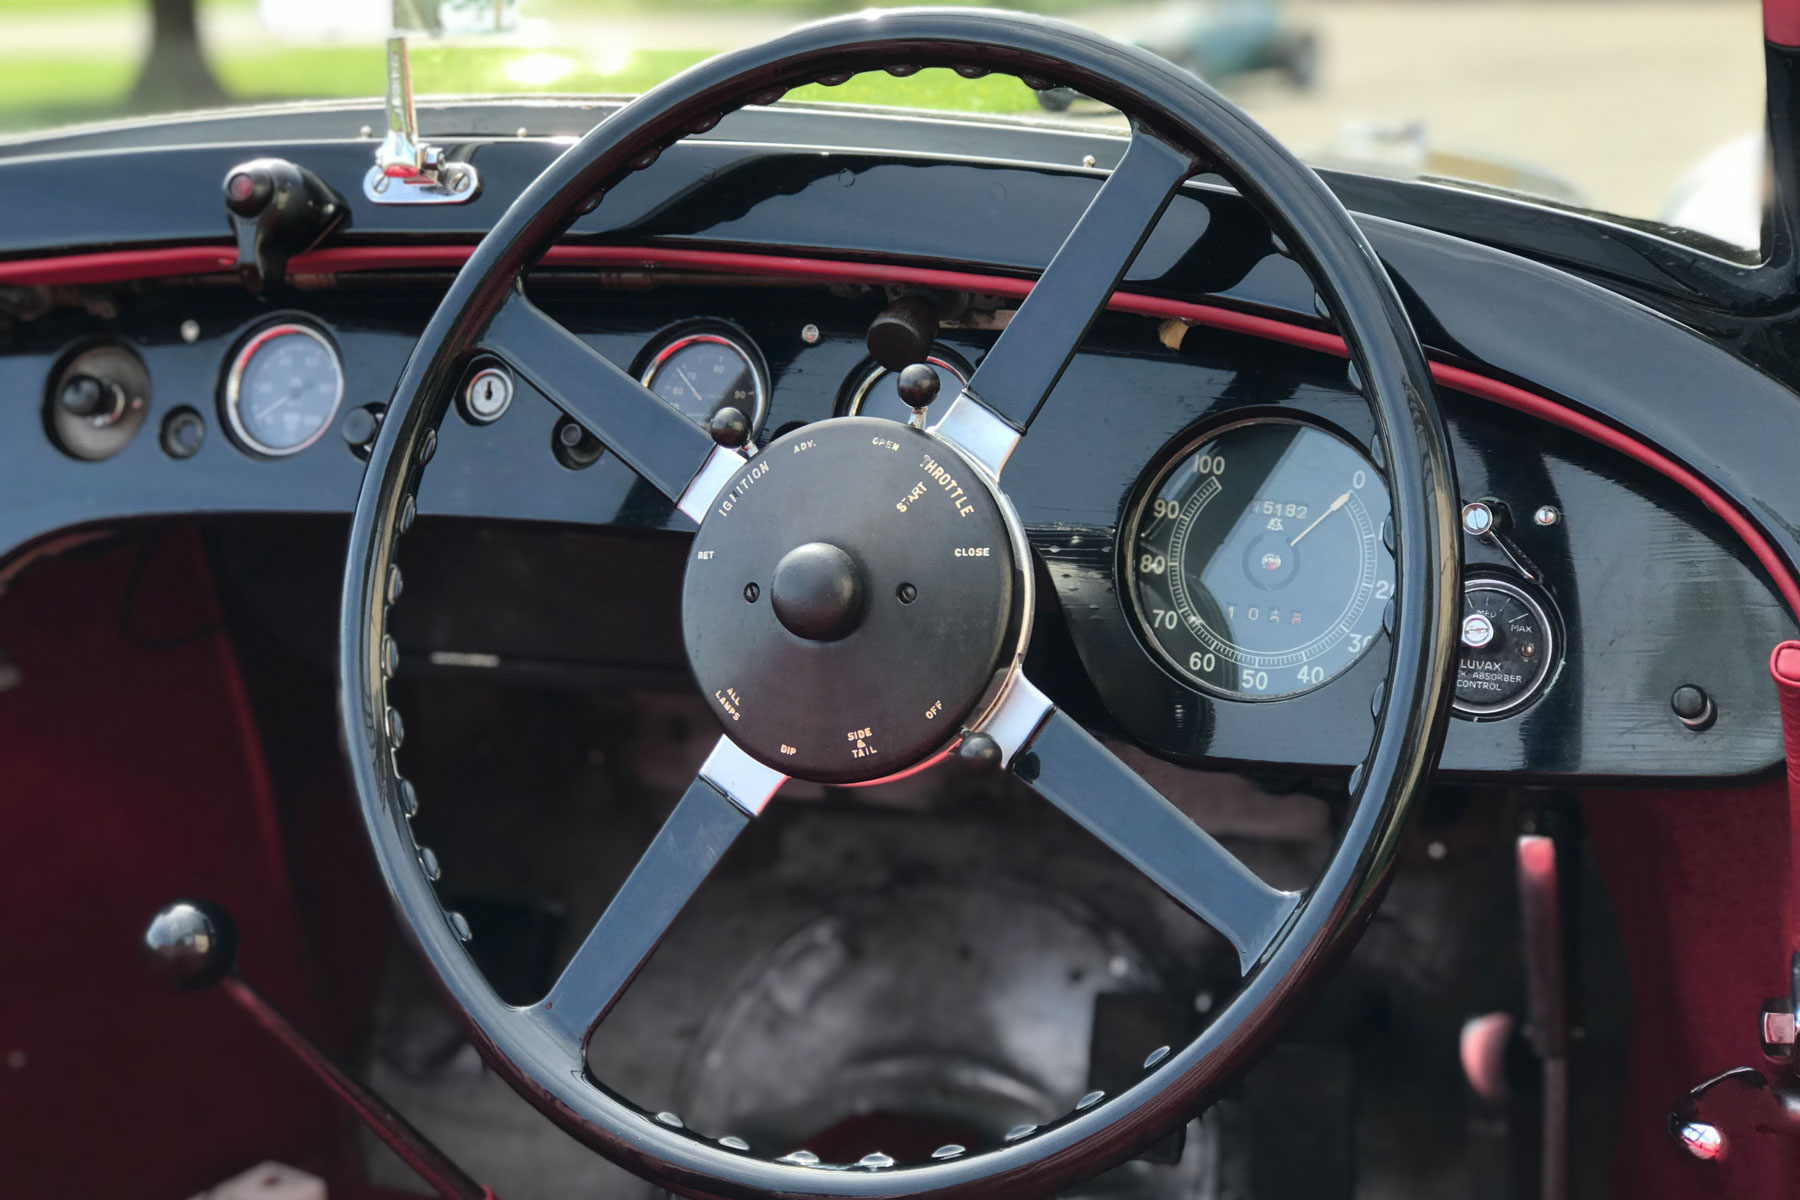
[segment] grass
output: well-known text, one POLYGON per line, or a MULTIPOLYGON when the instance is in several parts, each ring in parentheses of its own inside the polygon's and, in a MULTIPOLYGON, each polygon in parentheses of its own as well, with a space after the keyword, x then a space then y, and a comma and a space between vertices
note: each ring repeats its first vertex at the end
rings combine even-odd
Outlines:
MULTIPOLYGON (((414 49, 415 86, 419 94, 635 93, 648 88, 708 56, 695 50, 640 50, 604 64, 587 61, 578 52, 498 46, 423 46, 414 49)), ((0 129, 23 130, 63 123, 129 115, 123 105, 139 70, 135 59, 90 55, 0 55, 0 129)), ((380 46, 309 47, 213 55, 211 61, 217 78, 233 100, 251 102, 374 96, 381 90, 385 58, 380 46)), ((933 69, 903 80, 879 73, 860 76, 836 87, 809 86, 790 93, 790 98, 991 113, 1033 111, 1037 105, 1031 93, 1011 77, 997 76, 968 81, 949 71, 933 69)))

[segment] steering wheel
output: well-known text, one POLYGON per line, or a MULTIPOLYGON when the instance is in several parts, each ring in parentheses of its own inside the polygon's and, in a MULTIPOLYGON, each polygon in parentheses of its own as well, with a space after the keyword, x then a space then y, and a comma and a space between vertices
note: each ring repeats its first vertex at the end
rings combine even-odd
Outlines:
MULTIPOLYGON (((1421 348, 1390 282, 1355 224, 1315 174, 1197 78, 1152 55, 1057 21, 988 11, 909 10, 831 19, 697 66, 619 109, 546 169, 483 239, 445 296, 404 371, 375 445, 353 520, 342 609, 341 695, 348 753, 369 836, 403 924, 488 1064, 554 1122, 625 1167, 681 1194, 742 1197, 1040 1197, 1147 1148, 1245 1069, 1349 949, 1386 887, 1402 822, 1435 763, 1447 709, 1459 586, 1454 487, 1447 441, 1421 348), (1310 891, 1272 889, 1053 704, 1021 672, 1033 611, 1033 568, 1022 526, 1000 486, 1007 462, 1174 193, 1201 168, 1221 173, 1267 216, 1336 317, 1373 413, 1391 494, 1396 580, 1388 671, 1369 753, 1350 777, 1351 804, 1339 845, 1310 891), (850 786, 909 774, 952 754, 1006 769, 1122 855, 1238 949, 1244 977, 1237 995, 1189 1045, 1147 1061, 1143 1079, 1116 1096, 1088 1096, 1067 1116, 980 1152, 947 1145, 919 1164, 873 1154, 856 1164, 824 1164, 800 1147, 752 1148, 726 1130, 687 1130, 675 1114, 644 1112, 604 1088, 587 1070, 585 1043, 705 877, 787 777, 850 786), (788 88, 884 69, 898 76, 941 65, 973 78, 993 70, 1075 88, 1131 118, 1128 150, 959 395, 930 430, 860 416, 825 420, 776 439, 753 458, 729 450, 536 308, 520 289, 521 274, 619 179, 740 105, 774 103, 788 88), (725 733, 630 876, 542 1002, 519 1008, 499 1000, 465 950, 469 926, 434 894, 435 870, 409 830, 419 800, 394 763, 403 725, 386 694, 398 657, 386 627, 403 583, 394 559, 455 383, 476 353, 502 358, 697 523, 681 598, 687 656, 725 733)), ((1101 403, 1065 393, 1055 403, 1101 403)))

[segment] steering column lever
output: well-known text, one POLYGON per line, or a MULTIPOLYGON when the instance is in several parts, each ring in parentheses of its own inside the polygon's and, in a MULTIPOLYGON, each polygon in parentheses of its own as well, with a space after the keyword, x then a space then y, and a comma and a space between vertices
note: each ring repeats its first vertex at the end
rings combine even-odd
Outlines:
POLYGON ((1545 1200, 1560 1200, 1568 1195, 1569 1073, 1569 1027, 1562 898, 1555 841, 1549 836, 1527 833, 1516 840, 1516 863, 1529 1000, 1530 1039, 1543 1065, 1543 1094, 1540 1196, 1545 1200))
POLYGON ((494 1200, 494 1192, 476 1182, 389 1104, 351 1076, 334 1059, 296 1027, 265 996, 234 972, 237 941, 235 924, 223 908, 202 900, 177 900, 155 913, 143 936, 143 948, 153 970, 170 988, 191 992, 219 985, 233 1002, 279 1041, 303 1066, 321 1080, 373 1132, 441 1196, 451 1200, 494 1200))

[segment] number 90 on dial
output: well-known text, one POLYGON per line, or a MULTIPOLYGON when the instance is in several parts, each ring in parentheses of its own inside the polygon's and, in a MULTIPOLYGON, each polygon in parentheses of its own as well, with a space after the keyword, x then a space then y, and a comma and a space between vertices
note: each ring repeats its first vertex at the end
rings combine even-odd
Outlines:
POLYGON ((1358 660, 1381 629, 1384 611, 1393 591, 1394 566, 1382 532, 1389 516, 1389 497, 1378 472, 1358 447, 1324 428, 1293 420, 1267 419, 1226 426, 1187 446, 1155 476, 1128 522, 1124 571, 1137 623, 1146 642, 1179 677, 1213 693, 1244 699, 1279 698, 1319 687, 1358 660))

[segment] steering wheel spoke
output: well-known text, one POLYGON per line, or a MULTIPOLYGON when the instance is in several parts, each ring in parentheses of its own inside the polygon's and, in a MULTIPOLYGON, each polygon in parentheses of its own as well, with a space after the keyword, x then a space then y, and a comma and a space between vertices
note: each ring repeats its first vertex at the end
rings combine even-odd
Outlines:
POLYGON ((1068 716, 1051 708, 1021 751, 1010 759, 1014 774, 1139 869, 1173 899, 1222 934, 1238 950, 1241 971, 1246 974, 1280 934, 1302 899, 1302 894, 1272 888, 1068 716))
POLYGON ((998 477, 1014 446, 1027 429, 1183 181, 1198 169, 1197 157, 1136 125, 1124 156, 1089 205, 936 429, 998 477))
POLYGON ((717 446, 709 434, 530 302, 520 290, 514 289, 488 326, 480 348, 505 360, 520 374, 697 523, 725 482, 743 463, 742 456, 717 446))
POLYGON ((531 1012, 563 1037, 583 1047, 594 1028, 612 1008, 722 857, 785 780, 785 776, 751 759, 722 737, 665 823, 546 996, 531 1012))

